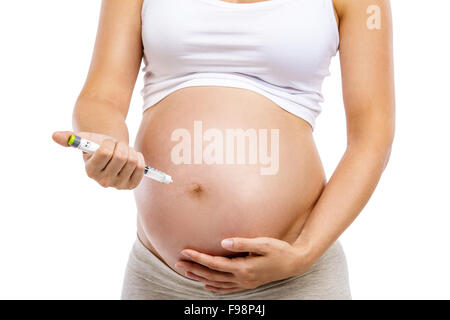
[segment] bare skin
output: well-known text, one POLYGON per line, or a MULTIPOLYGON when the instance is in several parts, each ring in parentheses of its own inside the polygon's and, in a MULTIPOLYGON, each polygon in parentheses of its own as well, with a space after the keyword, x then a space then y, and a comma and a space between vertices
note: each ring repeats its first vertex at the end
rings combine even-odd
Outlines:
MULTIPOLYGON (((104 187, 134 189, 138 213, 138 235, 144 245, 176 272, 205 284, 206 289, 218 292, 234 292, 305 272, 354 220, 370 198, 388 161, 394 134, 394 94, 392 52, 392 31, 389 0, 334 0, 335 13, 340 32, 340 55, 344 103, 347 120, 347 150, 327 184, 310 126, 303 120, 288 113, 264 97, 243 89, 213 87, 195 87, 179 90, 145 111, 134 147, 128 147, 128 133, 125 122, 142 55, 140 16, 142 1, 104 0, 95 49, 88 77, 74 109, 74 131, 103 134, 95 137, 109 152, 84 158, 89 175, 104 187), (217 128, 283 128, 280 137, 280 172, 268 178, 257 174, 257 166, 174 165, 170 159, 170 134, 174 128, 185 128, 192 131, 192 122, 197 119, 203 120, 205 126, 217 128), (144 178, 136 189, 131 178, 139 166, 140 155, 149 163, 173 175, 175 183, 166 186, 144 178), (370 30, 366 27, 367 7, 375 4, 381 9, 382 29, 370 30), (231 248, 220 241, 226 238, 232 239, 231 248), (119 167, 127 168, 127 174, 120 175, 119 167), (105 179, 105 170, 111 173, 111 179, 105 179), (105 165, 105 157, 111 160, 105 165), (107 168, 114 163, 113 170, 107 168)), ((68 132, 54 133, 54 140, 63 144, 68 132)), ((239 3, 259 1, 227 1, 239 3)))
POLYGON ((228 237, 244 236, 248 237, 267 236, 294 242, 297 238, 304 220, 325 186, 326 180, 319 156, 313 141, 311 128, 307 122, 281 109, 271 101, 257 94, 242 89, 217 87, 191 87, 175 92, 155 106, 145 111, 134 147, 143 154, 146 160, 162 170, 170 173, 176 183, 164 186, 147 178, 134 190, 139 213, 138 234, 145 245, 160 256, 172 269, 177 261, 182 258, 181 249, 190 248, 214 255, 233 255, 219 245, 221 240, 228 237), (170 159, 171 149, 175 143, 168 143, 171 133, 177 128, 186 128, 194 137, 193 122, 202 119, 204 129, 213 128, 223 131, 229 128, 263 128, 280 130, 279 170, 277 174, 264 176, 260 175, 260 165, 244 164, 211 165, 175 164, 170 159), (177 237, 166 237, 175 233, 177 237))

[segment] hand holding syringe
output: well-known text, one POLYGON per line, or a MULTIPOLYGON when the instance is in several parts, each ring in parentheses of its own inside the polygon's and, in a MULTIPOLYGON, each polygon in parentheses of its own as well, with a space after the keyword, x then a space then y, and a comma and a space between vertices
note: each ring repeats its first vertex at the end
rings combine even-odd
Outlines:
POLYGON ((127 144, 107 135, 91 132, 55 131, 52 135, 52 139, 58 144, 64 147, 74 147, 83 151, 83 158, 85 162, 86 172, 90 178, 96 181, 103 187, 113 187, 120 190, 126 189, 131 190, 137 187, 140 183, 144 175, 157 181, 168 184, 172 182, 172 178, 169 175, 145 165, 144 155, 127 144))
MULTIPOLYGON (((67 143, 68 145, 81 150, 89 154, 93 154, 99 147, 99 145, 93 142, 75 135, 71 135, 67 143)), ((168 184, 173 182, 172 177, 168 175, 163 172, 153 168, 147 165, 144 170, 144 175, 150 178, 160 182, 168 184)))

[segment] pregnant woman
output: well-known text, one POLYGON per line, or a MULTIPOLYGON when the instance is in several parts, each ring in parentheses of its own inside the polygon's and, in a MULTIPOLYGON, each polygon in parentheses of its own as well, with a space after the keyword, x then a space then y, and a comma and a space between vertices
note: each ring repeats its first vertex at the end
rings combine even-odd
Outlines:
MULTIPOLYGON (((388 162, 394 134, 394 95, 390 6, 388 0, 251 0, 241 1, 219 0, 103 0, 98 33, 89 74, 73 112, 74 133, 98 143, 100 148, 92 155, 83 154, 87 175, 104 187, 133 190, 137 206, 137 237, 130 254, 123 285, 122 299, 351 299, 346 259, 338 238, 357 216, 371 196, 388 162), (347 149, 331 178, 327 181, 313 138, 315 120, 320 112, 322 82, 329 73, 330 62, 339 50, 340 56, 344 101, 347 125, 347 149), (129 146, 129 136, 125 121, 142 58, 144 62, 144 112, 134 146, 129 146), (167 173, 173 178, 173 183, 165 184, 142 176, 146 163, 167 173)), ((60 131, 53 134, 54 141, 66 146, 70 131, 60 131)))

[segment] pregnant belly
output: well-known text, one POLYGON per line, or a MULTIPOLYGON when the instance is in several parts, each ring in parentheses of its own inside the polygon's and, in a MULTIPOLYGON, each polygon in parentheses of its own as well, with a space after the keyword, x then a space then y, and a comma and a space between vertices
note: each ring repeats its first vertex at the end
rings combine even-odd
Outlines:
POLYGON ((209 254, 228 256, 233 254, 220 246, 221 240, 228 237, 255 237, 266 236, 281 239, 292 243, 298 235, 304 222, 325 186, 325 174, 313 140, 311 128, 307 122, 289 113, 259 94, 243 89, 224 87, 188 87, 175 92, 145 111, 134 145, 135 149, 143 153, 147 163, 171 175, 175 182, 166 185, 144 177, 141 183, 134 191, 138 212, 138 236, 147 247, 171 268, 181 258, 180 251, 188 247, 209 254))

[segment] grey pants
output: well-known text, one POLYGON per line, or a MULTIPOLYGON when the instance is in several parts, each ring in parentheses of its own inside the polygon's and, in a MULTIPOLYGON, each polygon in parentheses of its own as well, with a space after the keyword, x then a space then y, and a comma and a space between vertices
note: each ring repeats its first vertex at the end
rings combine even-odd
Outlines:
POLYGON ((132 247, 125 273, 121 299, 144 300, 171 300, 176 299, 183 300, 198 299, 202 300, 215 299, 231 299, 235 300, 246 299, 262 299, 273 300, 277 299, 290 300, 346 300, 351 299, 346 258, 339 240, 334 243, 315 263, 308 271, 300 275, 266 284, 256 288, 233 293, 216 293, 203 289, 203 283, 186 278, 180 275, 167 266, 143 245, 138 237, 132 247))

